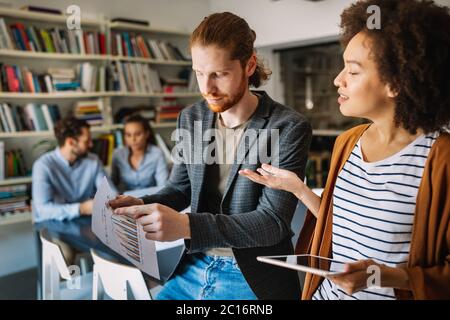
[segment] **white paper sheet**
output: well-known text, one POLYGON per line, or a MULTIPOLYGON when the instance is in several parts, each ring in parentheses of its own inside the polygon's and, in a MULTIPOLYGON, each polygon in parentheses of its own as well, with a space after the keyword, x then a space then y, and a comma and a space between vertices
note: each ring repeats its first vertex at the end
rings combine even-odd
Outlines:
POLYGON ((106 205, 108 201, 114 199, 116 195, 111 189, 105 176, 94 198, 92 221, 92 230, 101 241, 113 250, 118 253, 147 274, 160 280, 160 276, 156 251, 155 242, 147 239, 141 225, 135 223, 136 221, 126 216, 113 214, 113 210, 106 205))

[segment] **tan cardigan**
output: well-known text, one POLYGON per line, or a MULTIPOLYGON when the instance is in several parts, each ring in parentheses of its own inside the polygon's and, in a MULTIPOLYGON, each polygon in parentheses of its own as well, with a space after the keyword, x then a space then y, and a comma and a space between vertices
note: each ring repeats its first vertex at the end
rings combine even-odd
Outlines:
MULTIPOLYGON (((450 299, 450 230, 449 226, 450 218, 450 134, 442 133, 435 143, 430 151, 423 174, 417 197, 412 236, 408 263, 406 269, 409 276, 411 291, 395 290, 396 298, 401 299, 450 299)), ((328 178, 323 192, 317 219, 308 211, 296 248, 296 254, 307 253, 327 257, 331 257, 333 191, 338 174, 349 157, 352 150, 364 131, 368 128, 368 125, 361 125, 347 131, 338 137, 334 146, 328 178)), ((307 273, 301 299, 311 299, 324 278, 307 273)))

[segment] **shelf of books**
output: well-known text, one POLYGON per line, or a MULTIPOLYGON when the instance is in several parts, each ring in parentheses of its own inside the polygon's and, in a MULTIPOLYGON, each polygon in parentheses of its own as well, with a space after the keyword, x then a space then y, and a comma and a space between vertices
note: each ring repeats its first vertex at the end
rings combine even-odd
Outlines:
POLYGON ((0 7, 0 206, 0 224, 4 223, 31 220, 29 211, 32 161, 41 154, 34 149, 38 146, 54 147, 53 129, 56 122, 64 116, 71 113, 89 123, 94 136, 94 150, 107 168, 110 164, 113 150, 122 144, 123 118, 131 113, 139 113, 146 118, 154 129, 161 130, 156 135, 163 141, 160 134, 166 134, 176 127, 176 121, 180 111, 186 106, 201 97, 191 65, 191 58, 186 54, 189 32, 154 27, 147 21, 125 18, 81 18, 81 29, 69 30, 66 26, 67 15, 59 9, 27 6, 20 9, 0 7))

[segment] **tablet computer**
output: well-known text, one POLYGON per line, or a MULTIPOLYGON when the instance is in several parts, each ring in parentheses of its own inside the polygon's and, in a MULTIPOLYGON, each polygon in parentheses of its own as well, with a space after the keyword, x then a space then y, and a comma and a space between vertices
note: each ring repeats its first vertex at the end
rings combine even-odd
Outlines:
POLYGON ((283 267, 314 274, 321 276, 326 277, 333 275, 337 275, 344 272, 344 266, 346 263, 340 261, 318 256, 306 254, 301 255, 291 255, 269 256, 258 256, 257 259, 258 261, 278 266, 283 267), (330 271, 330 266, 332 268, 330 271))

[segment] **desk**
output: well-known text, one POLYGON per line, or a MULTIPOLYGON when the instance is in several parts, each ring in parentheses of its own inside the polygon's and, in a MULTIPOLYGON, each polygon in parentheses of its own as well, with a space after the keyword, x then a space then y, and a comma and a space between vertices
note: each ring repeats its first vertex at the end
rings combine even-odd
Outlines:
POLYGON ((113 258, 124 264, 131 265, 131 263, 102 243, 91 230, 91 217, 86 216, 63 221, 50 220, 34 224, 33 228, 39 242, 39 234, 40 230, 47 229, 50 235, 63 241, 72 247, 82 252, 89 252, 92 248, 100 254, 108 258, 113 258))
MULTIPOLYGON (((130 262, 109 248, 100 241, 91 230, 91 217, 86 216, 76 218, 72 220, 60 221, 50 220, 34 224, 33 228, 35 232, 38 256, 38 294, 40 298, 40 281, 42 272, 41 245, 39 235, 39 230, 47 229, 50 235, 63 241, 74 248, 82 252, 89 252, 92 248, 100 255, 108 259, 114 259, 121 263, 128 265, 133 266, 130 262)), ((165 282, 170 276, 181 258, 184 251, 184 242, 180 241, 179 245, 166 247, 164 243, 156 244, 157 255, 160 268, 160 274, 161 280, 155 279, 143 273, 144 277, 160 283, 165 282)))

